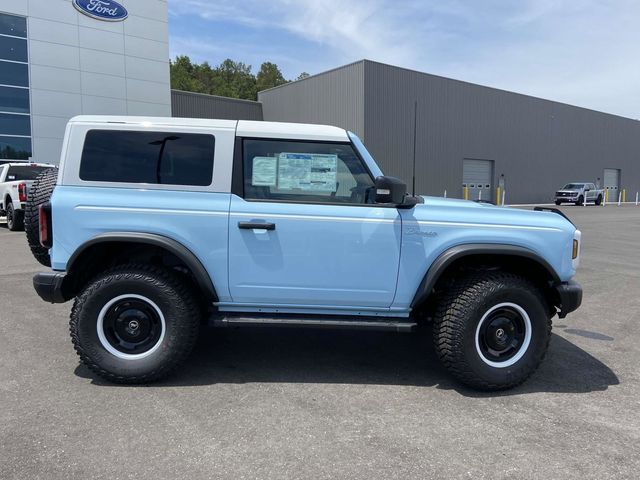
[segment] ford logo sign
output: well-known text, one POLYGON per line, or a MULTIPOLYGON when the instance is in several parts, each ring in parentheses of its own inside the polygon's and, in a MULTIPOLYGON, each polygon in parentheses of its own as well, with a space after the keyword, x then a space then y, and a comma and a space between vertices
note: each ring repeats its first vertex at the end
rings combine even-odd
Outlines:
POLYGON ((128 13, 125 7, 118 3, 112 0, 73 0, 74 7, 82 13, 88 16, 98 20, 115 22, 124 20, 128 17, 128 13))

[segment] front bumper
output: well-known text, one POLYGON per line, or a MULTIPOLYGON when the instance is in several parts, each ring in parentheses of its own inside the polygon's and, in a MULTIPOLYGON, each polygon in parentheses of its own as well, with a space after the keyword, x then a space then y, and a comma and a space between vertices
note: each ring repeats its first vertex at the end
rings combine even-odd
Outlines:
POLYGON ((70 299, 64 292, 64 281, 66 277, 66 273, 62 272, 42 272, 37 274, 33 278, 33 285, 36 292, 44 301, 51 303, 64 303, 70 299))
POLYGON ((572 197, 564 196, 559 196, 555 198, 555 201, 560 202, 565 202, 574 203, 578 201, 579 197, 579 196, 572 197))
POLYGON ((562 283, 555 286, 559 301, 559 310, 558 314, 559 318, 565 318, 570 313, 578 309, 582 302, 583 291, 580 284, 572 280, 562 283))

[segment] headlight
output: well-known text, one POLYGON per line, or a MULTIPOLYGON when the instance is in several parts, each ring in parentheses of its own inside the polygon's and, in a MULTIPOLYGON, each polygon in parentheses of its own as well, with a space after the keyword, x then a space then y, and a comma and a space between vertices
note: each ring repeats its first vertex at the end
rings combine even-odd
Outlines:
POLYGON ((574 234, 573 242, 572 247, 572 263, 575 270, 579 266, 580 258, 581 236, 581 230, 576 230, 574 234))

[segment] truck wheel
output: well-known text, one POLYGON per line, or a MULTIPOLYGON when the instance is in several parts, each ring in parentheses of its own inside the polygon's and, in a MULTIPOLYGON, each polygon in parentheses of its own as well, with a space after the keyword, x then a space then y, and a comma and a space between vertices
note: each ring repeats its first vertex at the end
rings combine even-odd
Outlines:
POLYGON ((555 203, 555 205, 559 206, 560 204, 561 206, 561 202, 556 200, 555 203))
POLYGON ((52 266, 49 254, 49 250, 40 244, 39 235, 39 206, 49 201, 56 184, 58 173, 58 168, 46 169, 37 176, 29 191, 25 208, 24 226, 29 247, 35 259, 41 264, 48 267, 52 266))
POLYGON ((7 226, 10 231, 21 231, 24 227, 24 219, 22 210, 15 210, 13 206, 12 202, 8 202, 6 208, 6 212, 7 226))
POLYGON ((602 199, 603 201, 602 195, 599 195, 596 200, 594 204, 598 206, 602 204, 602 199))
POLYGON ((578 206, 579 206, 583 205, 584 199, 584 198, 581 194, 578 199, 576 203, 574 204, 578 206))
POLYGON ((166 376, 185 360, 192 349, 197 337, 201 316, 196 299, 185 283, 166 270, 150 266, 136 265, 125 265, 106 272, 92 280, 77 298, 72 309, 70 321, 70 331, 73 344, 82 362, 101 377, 116 383, 146 383, 158 380, 166 376))
POLYGON ((434 327, 434 342, 439 357, 445 367, 461 382, 471 387, 482 390, 501 390, 514 387, 522 383, 536 370, 546 353, 551 332, 551 321, 548 314, 549 308, 537 287, 525 278, 506 272, 485 272, 467 276, 456 281, 444 295, 439 304, 434 327))

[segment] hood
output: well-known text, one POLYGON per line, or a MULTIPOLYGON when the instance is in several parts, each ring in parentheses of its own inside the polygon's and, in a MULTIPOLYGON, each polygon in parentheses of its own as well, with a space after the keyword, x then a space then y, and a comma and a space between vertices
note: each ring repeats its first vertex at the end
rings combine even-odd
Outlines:
POLYGON ((557 190, 557 193, 577 193, 579 189, 573 189, 569 190, 565 189, 564 189, 557 190))
POLYGON ((491 204, 457 199, 423 196, 424 203, 415 205, 413 215, 417 220, 428 221, 437 221, 469 224, 490 225, 499 227, 518 226, 553 228, 572 232, 576 229, 568 220, 556 213, 545 211, 537 211, 508 207, 499 207, 491 204))

